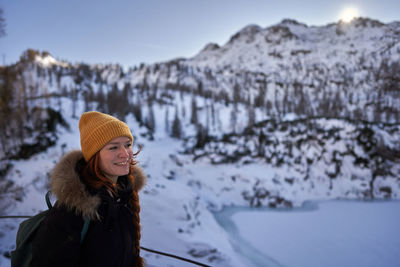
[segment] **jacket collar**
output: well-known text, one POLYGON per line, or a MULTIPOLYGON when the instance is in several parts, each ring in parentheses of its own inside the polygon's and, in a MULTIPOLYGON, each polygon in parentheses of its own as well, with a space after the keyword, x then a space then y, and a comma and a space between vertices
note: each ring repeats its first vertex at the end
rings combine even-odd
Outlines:
MULTIPOLYGON (((98 208, 101 202, 101 197, 97 194, 91 194, 86 190, 86 186, 82 182, 75 168, 78 161, 84 157, 80 150, 73 150, 63 156, 54 168, 51 174, 51 191, 58 198, 58 203, 70 210, 74 210, 77 214, 90 219, 93 220, 99 219, 98 208)), ((139 191, 144 187, 147 178, 140 167, 134 164, 133 169, 133 175, 135 179, 134 187, 139 191)))

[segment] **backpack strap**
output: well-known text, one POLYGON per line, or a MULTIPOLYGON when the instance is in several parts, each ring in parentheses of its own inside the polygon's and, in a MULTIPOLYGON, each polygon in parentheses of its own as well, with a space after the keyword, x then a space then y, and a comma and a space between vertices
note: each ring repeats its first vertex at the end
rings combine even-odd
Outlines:
POLYGON ((86 217, 84 219, 84 224, 81 232, 81 236, 80 243, 82 244, 88 230, 90 222, 90 219, 86 217))
MULTIPOLYGON (((90 221, 90 219, 86 217, 84 219, 84 224, 81 232, 81 236, 80 243, 83 243, 83 241, 85 237, 89 227, 90 221)), ((51 209, 53 206, 50 200, 50 197, 51 193, 52 192, 48 191, 45 196, 46 203, 48 207, 48 209, 51 209)))
POLYGON ((54 206, 51 204, 50 197, 51 192, 49 191, 48 190, 45 196, 46 203, 48 207, 48 209, 50 209, 54 206))

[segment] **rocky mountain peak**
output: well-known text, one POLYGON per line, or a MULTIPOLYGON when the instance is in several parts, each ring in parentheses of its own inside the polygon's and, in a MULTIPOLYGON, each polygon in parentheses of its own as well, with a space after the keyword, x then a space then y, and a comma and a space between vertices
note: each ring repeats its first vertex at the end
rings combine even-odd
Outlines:
POLYGON ((200 53, 205 52, 218 50, 221 47, 218 44, 214 43, 208 43, 200 52, 200 53))
POLYGON ((346 23, 342 21, 339 21, 338 24, 348 24, 354 27, 358 28, 362 27, 366 28, 369 27, 373 28, 378 27, 376 28, 383 27, 385 24, 377 20, 372 19, 364 17, 360 17, 353 19, 350 23, 346 23))
POLYGON ((240 39, 244 39, 246 43, 250 43, 250 42, 254 41, 255 36, 262 31, 262 28, 260 26, 253 24, 252 24, 245 27, 231 37, 228 43, 232 43, 240 39))
POLYGON ((306 24, 302 23, 299 22, 293 19, 284 19, 278 24, 285 25, 293 25, 300 26, 309 27, 306 24))

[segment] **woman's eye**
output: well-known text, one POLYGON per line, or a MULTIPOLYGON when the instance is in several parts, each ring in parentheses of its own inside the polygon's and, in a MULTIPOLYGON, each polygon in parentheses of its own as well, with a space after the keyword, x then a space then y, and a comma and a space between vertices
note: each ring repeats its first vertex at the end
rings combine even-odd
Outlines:
POLYGON ((116 150, 118 148, 115 146, 111 147, 110 146, 110 150, 116 150))
POLYGON ((126 144, 126 148, 132 147, 131 146, 130 142, 129 144, 126 144))

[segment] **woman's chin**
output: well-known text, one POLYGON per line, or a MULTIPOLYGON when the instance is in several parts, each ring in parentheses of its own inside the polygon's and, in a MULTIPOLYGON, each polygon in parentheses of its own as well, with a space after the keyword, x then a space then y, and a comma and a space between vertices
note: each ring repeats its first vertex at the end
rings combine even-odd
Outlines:
POLYGON ((125 170, 119 170, 115 172, 116 174, 114 175, 119 176, 124 176, 128 174, 129 174, 129 169, 125 170))

